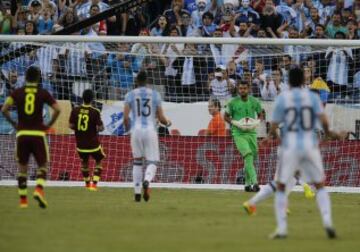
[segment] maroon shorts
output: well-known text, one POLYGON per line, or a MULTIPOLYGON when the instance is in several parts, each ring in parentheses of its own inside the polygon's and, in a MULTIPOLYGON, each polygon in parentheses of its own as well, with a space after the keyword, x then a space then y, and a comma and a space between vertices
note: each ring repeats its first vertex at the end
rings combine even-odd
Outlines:
POLYGON ((49 156, 46 137, 40 136, 29 136, 23 135, 17 137, 16 153, 17 159, 20 164, 24 165, 28 164, 29 160, 31 154, 33 154, 38 166, 41 167, 45 165, 49 160, 49 156))
POLYGON ((93 157, 96 162, 99 162, 106 157, 105 153, 104 153, 102 148, 100 148, 100 149, 94 152, 82 152, 78 151, 78 154, 81 160, 84 161, 88 161, 88 160, 90 156, 93 157))

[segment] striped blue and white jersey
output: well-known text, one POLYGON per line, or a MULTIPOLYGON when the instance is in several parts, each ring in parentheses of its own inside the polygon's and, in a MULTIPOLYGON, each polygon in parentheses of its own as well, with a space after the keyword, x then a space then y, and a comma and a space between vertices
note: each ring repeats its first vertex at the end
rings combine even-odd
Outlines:
POLYGON ((156 130, 157 117, 156 116, 158 108, 161 106, 161 96, 157 91, 150 88, 144 87, 139 87, 127 93, 125 97, 125 103, 129 105, 131 112, 131 130, 136 129, 149 129, 156 130))
POLYGON ((272 118, 272 122, 278 123, 283 125, 281 143, 283 148, 290 149, 296 149, 301 151, 318 146, 318 138, 316 132, 320 123, 319 116, 324 113, 323 106, 319 97, 317 94, 307 89, 294 88, 283 92, 276 98, 272 118))

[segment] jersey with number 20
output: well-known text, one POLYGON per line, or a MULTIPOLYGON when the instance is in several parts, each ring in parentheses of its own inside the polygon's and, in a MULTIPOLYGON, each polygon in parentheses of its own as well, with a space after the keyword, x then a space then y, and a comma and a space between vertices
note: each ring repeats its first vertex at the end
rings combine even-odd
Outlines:
POLYGON ((287 149, 296 149, 300 151, 319 146, 318 145, 318 138, 316 133, 319 122, 319 115, 324 112, 323 106, 319 97, 317 94, 307 89, 294 88, 281 93, 276 99, 272 117, 272 121, 283 125, 282 132, 282 146, 287 149))

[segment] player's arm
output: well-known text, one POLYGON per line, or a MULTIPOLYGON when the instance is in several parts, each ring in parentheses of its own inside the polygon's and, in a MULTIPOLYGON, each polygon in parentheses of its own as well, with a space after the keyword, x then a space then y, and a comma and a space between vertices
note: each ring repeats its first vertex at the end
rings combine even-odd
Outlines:
POLYGON ((229 113, 227 112, 225 112, 224 115, 224 120, 231 125, 232 124, 231 120, 232 122, 232 119, 229 113))
POLYGON ((319 118, 325 134, 326 138, 327 138, 331 140, 342 140, 345 138, 339 134, 335 132, 330 130, 329 127, 329 122, 327 117, 325 113, 323 113, 319 115, 319 118))
POLYGON ((128 103, 125 103, 124 107, 123 116, 123 122, 125 129, 125 131, 129 131, 130 129, 130 120, 129 116, 130 112, 130 107, 128 103))
POLYGON ((166 127, 170 127, 171 125, 171 121, 165 117, 162 107, 163 106, 158 106, 157 109, 156 114, 158 119, 160 123, 164 125, 166 127))
POLYGON ((258 119, 262 121, 264 121, 266 119, 265 116, 265 111, 264 110, 260 110, 262 111, 256 115, 258 115, 258 119))
POLYGON ((279 138, 278 131, 277 131, 279 127, 279 123, 275 122, 271 122, 269 131, 268 136, 267 138, 270 139, 277 139, 279 138))
POLYGON ((74 108, 71 112, 69 120, 69 128, 73 130, 77 129, 75 127, 75 112, 74 108))
POLYGON ((100 132, 104 130, 105 129, 104 126, 103 121, 101 119, 101 115, 99 111, 97 114, 97 127, 96 125, 97 132, 100 132))
POLYGON ((50 120, 46 126, 46 127, 50 128, 55 122, 59 116, 61 112, 61 110, 59 104, 55 102, 55 103, 52 104, 51 107, 53 110, 53 112, 50 120))
POLYGON ((9 110, 10 108, 14 103, 14 101, 12 97, 8 97, 2 107, 1 110, 6 120, 16 129, 17 127, 17 122, 15 121, 11 118, 9 110))

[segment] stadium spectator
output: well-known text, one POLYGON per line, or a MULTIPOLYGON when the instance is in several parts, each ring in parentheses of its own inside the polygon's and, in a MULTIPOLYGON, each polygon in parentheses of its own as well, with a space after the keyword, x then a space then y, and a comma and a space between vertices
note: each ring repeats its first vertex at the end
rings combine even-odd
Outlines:
POLYGON ((122 28, 125 33, 122 35, 131 36, 136 36, 139 34, 140 30, 146 26, 146 22, 147 20, 144 11, 144 9, 140 6, 136 7, 135 7, 124 14, 124 18, 123 23, 124 21, 124 27, 122 28))
POLYGON ((37 28, 40 34, 46 34, 51 32, 54 24, 54 22, 51 18, 51 9, 49 8, 44 8, 42 11, 42 13, 37 23, 37 28))
MULTIPOLYGON (((88 0, 86 3, 86 0, 81 2, 77 5, 76 11, 77 16, 81 19, 89 18, 91 13, 90 11, 91 7, 91 6, 96 5, 99 7, 99 12, 103 12, 105 10, 109 8, 109 5, 102 0, 88 0)), ((113 19, 114 19, 114 17, 110 17, 113 19)))
POLYGON ((183 9, 184 4, 183 0, 173 0, 171 9, 165 10, 163 14, 164 15, 166 16, 169 21, 169 24, 172 25, 181 25, 181 17, 183 14, 184 13, 188 13, 190 16, 190 13, 185 9, 183 9))
POLYGON ((278 94, 289 89, 289 86, 285 84, 282 80, 282 73, 280 69, 276 68, 275 67, 272 71, 272 80, 275 86, 277 93, 278 94))
POLYGON ((11 34, 12 32, 12 19, 11 12, 9 7, 2 7, 2 9, 0 9, 0 34, 11 34))
POLYGON ((221 105, 220 101, 214 98, 213 98, 209 100, 208 107, 209 114, 213 117, 210 121, 206 130, 206 135, 209 136, 226 136, 226 126, 225 121, 221 113, 221 105))
POLYGON ((266 4, 260 17, 261 23, 261 28, 262 28, 267 31, 268 35, 269 36, 273 35, 270 33, 276 33, 277 29, 281 26, 282 22, 282 17, 278 14, 275 11, 274 5, 273 4, 271 0, 270 2, 266 1, 266 4), (268 31, 271 29, 271 32, 268 31))
POLYGON ((169 35, 169 31, 170 25, 166 16, 164 15, 160 15, 157 20, 156 23, 156 25, 152 28, 150 33, 152 37, 153 36, 167 36, 169 35))
POLYGON ((356 40, 360 38, 359 36, 357 22, 354 20, 349 20, 347 23, 347 31, 348 29, 347 39, 354 40, 356 40))
POLYGON ((180 29, 182 36, 187 36, 185 37, 194 36, 199 36, 199 32, 198 27, 193 24, 191 20, 191 16, 187 13, 183 13, 181 17, 181 22, 180 29))
MULTIPOLYGON (((107 33, 106 21, 104 20, 102 20, 95 24, 94 24, 91 26, 84 29, 83 34, 92 35, 100 35, 98 36, 106 35, 107 33)), ((90 17, 92 17, 100 13, 100 9, 98 5, 96 4, 92 4, 89 11, 90 17)))
MULTIPOLYGON (((163 63, 166 67, 165 71, 166 81, 167 83, 165 87, 165 92, 167 96, 172 95, 176 95, 176 87, 179 87, 181 84, 181 74, 178 70, 174 68, 173 64, 176 59, 181 55, 184 48, 184 44, 164 44, 161 50, 162 59, 163 63)), ((175 37, 176 37, 180 36, 180 32, 178 28, 174 25, 170 27, 170 36, 175 37)))
POLYGON ((287 85, 289 84, 288 79, 288 75, 290 68, 290 67, 292 63, 292 59, 290 55, 286 55, 282 56, 281 66, 282 78, 284 84, 287 85))
POLYGON ((214 22, 214 15, 210 12, 205 12, 202 17, 202 24, 199 28, 199 32, 202 37, 212 37, 217 27, 215 23, 214 22))
POLYGON ((325 27, 321 24, 316 24, 315 27, 315 29, 313 33, 309 38, 314 39, 327 39, 327 38, 325 34, 325 27))
POLYGON ((195 27, 203 26, 202 25, 202 18, 203 14, 207 11, 206 10, 207 5, 206 7, 208 1, 206 0, 196 0, 196 8, 191 11, 188 10, 191 15, 192 23, 195 27))
MULTIPOLYGON (((305 30, 304 34, 312 36, 314 36, 316 31, 316 26, 319 25, 324 25, 326 21, 321 19, 317 8, 313 7, 311 8, 310 9, 310 15, 305 22, 305 30)), ((324 30, 325 32, 325 27, 324 30)))
POLYGON ((202 71, 206 66, 206 62, 204 58, 199 56, 194 44, 185 44, 182 56, 177 57, 173 64, 175 68, 181 76, 181 86, 177 89, 176 93, 186 96, 195 97, 198 95, 203 93, 205 88, 203 85, 206 81, 205 75, 202 71))
POLYGON ((342 25, 342 20, 341 13, 334 13, 334 15, 332 17, 332 22, 329 22, 327 26, 326 27, 326 33, 329 38, 335 38, 335 34, 338 32, 341 32, 345 34, 346 36, 347 32, 348 32, 346 27, 342 25))
POLYGON ((109 54, 107 62, 107 67, 110 68, 110 86, 113 87, 111 94, 111 99, 123 99, 124 95, 133 87, 134 77, 134 70, 135 68, 133 56, 128 53, 130 48, 128 44, 119 43, 117 53, 113 53, 109 54))
MULTIPOLYGON (((329 60, 329 64, 327 74, 327 81, 332 92, 335 92, 335 97, 341 94, 343 95, 347 92, 348 81, 349 65, 353 58, 352 52, 351 48, 329 47, 326 52, 325 58, 329 60)), ((339 31, 335 33, 335 38, 340 39, 345 39, 346 35, 342 32, 339 31)))
POLYGON ((262 100, 270 100, 268 101, 274 100, 278 93, 277 87, 275 85, 274 81, 272 81, 271 76, 266 76, 265 80, 264 81, 260 83, 260 92, 262 100))
POLYGON ((26 18, 26 8, 23 6, 22 6, 18 8, 17 9, 14 16, 12 16, 12 28, 13 34, 16 34, 19 29, 25 30, 25 24, 27 19, 26 18))
MULTIPOLYGON (((154 54, 158 54, 159 53, 159 49, 156 44, 146 43, 134 43, 131 49, 131 55, 133 55, 134 59, 134 63, 135 69, 133 70, 137 71, 141 68, 143 60, 147 55, 151 57, 153 53, 154 54)), ((150 36, 150 33, 148 29, 144 28, 140 31, 139 36, 150 36)))
POLYGON ((220 66, 215 69, 215 71, 213 77, 209 79, 208 84, 208 88, 211 95, 213 97, 219 100, 223 103, 225 104, 225 102, 231 98, 235 88, 235 80, 229 78, 225 67, 224 66, 220 66))
POLYGON ((259 24, 260 22, 260 17, 259 13, 254 10, 250 5, 250 0, 242 0, 241 2, 241 6, 237 13, 235 17, 235 24, 238 25, 242 22, 244 23, 248 23, 259 24))
POLYGON ((34 21, 28 20, 27 22, 26 20, 25 27, 25 35, 37 35, 38 33, 37 26, 36 28, 36 23, 34 21))

